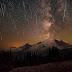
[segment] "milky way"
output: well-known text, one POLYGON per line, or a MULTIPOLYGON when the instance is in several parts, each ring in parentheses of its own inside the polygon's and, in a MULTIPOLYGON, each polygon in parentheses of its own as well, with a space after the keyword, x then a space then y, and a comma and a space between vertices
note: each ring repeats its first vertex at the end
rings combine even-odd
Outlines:
POLYGON ((68 42, 72 44, 72 27, 71 29, 72 25, 72 1, 70 0, 0 0, 0 48, 6 48, 8 47, 15 46, 17 47, 26 44, 24 43, 34 44, 40 41, 42 41, 48 38, 58 39, 62 40, 61 39, 68 42))

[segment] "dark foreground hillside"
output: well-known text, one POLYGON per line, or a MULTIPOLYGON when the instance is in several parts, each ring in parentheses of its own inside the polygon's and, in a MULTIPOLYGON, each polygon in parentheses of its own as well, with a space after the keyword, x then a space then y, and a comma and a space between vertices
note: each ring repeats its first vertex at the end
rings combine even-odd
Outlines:
POLYGON ((43 64, 38 66, 26 67, 19 67, 14 69, 8 72, 72 72, 72 60, 68 61, 60 62, 53 63, 43 64))
MULTIPOLYGON (((50 47, 47 51, 46 49, 47 53, 47 54, 48 55, 43 57, 40 53, 40 55, 35 55, 38 53, 34 52, 31 56, 31 52, 27 52, 27 54, 24 54, 22 58, 20 57, 23 55, 19 56, 18 54, 18 58, 16 55, 15 60, 13 60, 13 57, 11 52, 7 52, 1 51, 0 54, 0 72, 8 72, 13 69, 21 67, 27 67, 26 71, 27 70, 27 72, 28 72, 28 69, 29 70, 33 70, 32 66, 34 66, 34 70, 35 70, 34 72, 36 71, 36 72, 42 72, 41 69, 44 72, 45 72, 44 69, 45 70, 48 72, 48 71, 51 72, 49 71, 54 72, 58 71, 57 72, 61 71, 66 72, 68 71, 66 70, 71 70, 71 71, 72 72, 72 71, 71 67, 72 69, 72 48, 68 49, 59 50, 55 47, 53 46, 50 50, 50 47), (37 67, 36 65, 41 65, 37 67), (66 61, 68 62, 63 62, 66 61), (42 65, 45 64, 47 65, 42 65), (70 59, 71 61, 69 61, 70 59), (57 70, 55 71, 53 70, 57 70), (39 70, 38 71, 36 70, 39 70)), ((15 72, 21 72, 23 71, 19 71, 19 68, 18 71, 12 71, 15 72)), ((30 72, 31 72, 33 71, 29 71, 30 72)), ((23 72, 25 72, 24 70, 23 72)), ((24 69, 25 71, 25 68, 24 69)))

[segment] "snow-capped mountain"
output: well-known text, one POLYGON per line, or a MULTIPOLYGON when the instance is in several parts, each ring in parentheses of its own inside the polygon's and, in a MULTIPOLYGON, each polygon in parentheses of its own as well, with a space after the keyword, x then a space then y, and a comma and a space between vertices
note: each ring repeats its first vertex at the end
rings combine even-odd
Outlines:
POLYGON ((72 47, 72 45, 69 44, 61 40, 62 41, 55 40, 56 44, 57 44, 65 49, 70 48, 72 47))
POLYGON ((67 49, 67 48, 71 48, 72 46, 67 43, 66 43, 61 40, 62 41, 51 39, 47 39, 42 42, 40 42, 34 45, 27 50, 25 51, 30 52, 28 51, 32 52, 32 55, 35 51, 39 56, 40 54, 45 56, 49 51, 49 48, 52 48, 53 46, 60 50, 67 49))
POLYGON ((4 50, 6 51, 10 51, 11 50, 13 52, 22 51, 26 52, 24 51, 43 51, 49 48, 52 48, 53 46, 61 50, 63 49, 72 48, 72 45, 69 44, 62 41, 63 40, 58 41, 60 40, 51 39, 47 39, 42 42, 40 42, 34 45, 29 45, 28 43, 24 45, 17 48, 15 47, 11 47, 7 49, 4 50))
POLYGON ((28 43, 23 46, 21 46, 17 48, 14 47, 13 49, 12 47, 7 50, 10 51, 14 54, 12 55, 18 55, 16 56, 21 55, 19 56, 26 54, 28 54, 30 51, 33 55, 33 53, 36 53, 36 55, 40 55, 41 53, 42 56, 46 56, 48 53, 50 48, 51 50, 53 46, 54 47, 55 47, 60 50, 71 48, 72 48, 72 45, 68 45, 70 44, 63 42, 61 39, 61 41, 53 39, 47 39, 42 42, 40 42, 34 45, 29 45, 28 43))
POLYGON ((29 48, 33 46, 31 45, 29 45, 28 43, 24 45, 19 47, 20 48, 25 51, 26 50, 31 49, 29 48))
POLYGON ((44 50, 48 48, 52 48, 53 46, 61 50, 64 49, 71 48, 72 46, 67 43, 63 42, 62 40, 60 41, 58 40, 48 39, 42 42, 40 42, 34 45, 30 48, 31 51, 38 50, 44 50))
POLYGON ((34 45, 29 45, 28 43, 24 45, 17 48, 13 47, 10 48, 5 51, 10 51, 12 54, 14 61, 17 56, 17 59, 20 59, 20 57, 23 61, 24 56, 30 54, 31 56, 35 54, 35 55, 39 56, 37 55, 41 55, 43 57, 47 56, 49 53, 49 49, 52 49, 54 47, 58 49, 59 50, 67 49, 72 48, 72 45, 68 45, 70 44, 63 42, 61 39, 61 41, 53 39, 47 39, 42 42, 40 42, 34 45))
POLYGON ((28 50, 31 46, 32 45, 29 45, 28 43, 24 45, 19 47, 11 47, 3 50, 6 52, 11 52, 9 51, 13 52, 16 52, 28 50))

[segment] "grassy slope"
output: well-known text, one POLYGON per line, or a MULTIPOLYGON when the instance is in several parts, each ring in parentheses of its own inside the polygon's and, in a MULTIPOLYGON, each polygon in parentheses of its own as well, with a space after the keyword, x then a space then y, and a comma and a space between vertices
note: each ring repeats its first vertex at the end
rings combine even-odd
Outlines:
POLYGON ((60 62, 53 63, 43 64, 38 66, 26 67, 22 67, 16 68, 10 71, 11 72, 72 72, 72 60, 68 61, 60 62))

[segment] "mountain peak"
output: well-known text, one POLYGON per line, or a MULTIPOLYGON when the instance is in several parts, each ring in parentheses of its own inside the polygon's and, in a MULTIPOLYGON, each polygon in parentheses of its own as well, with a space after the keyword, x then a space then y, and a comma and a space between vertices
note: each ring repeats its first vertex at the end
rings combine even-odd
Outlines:
POLYGON ((26 50, 30 48, 32 46, 27 43, 26 44, 20 47, 18 47, 24 50, 26 50))
POLYGON ((58 41, 59 40, 55 40, 56 44, 57 44, 62 47, 65 48, 70 48, 72 46, 62 40, 58 41))
POLYGON ((43 51, 48 48, 52 48, 53 46, 56 47, 61 50, 64 49, 70 48, 70 45, 69 44, 64 42, 65 41, 54 39, 47 39, 42 42, 40 42, 34 45, 29 49, 33 51, 37 50, 41 51, 42 50, 43 51))
POLYGON ((29 46, 29 44, 27 43, 23 46, 29 46))

